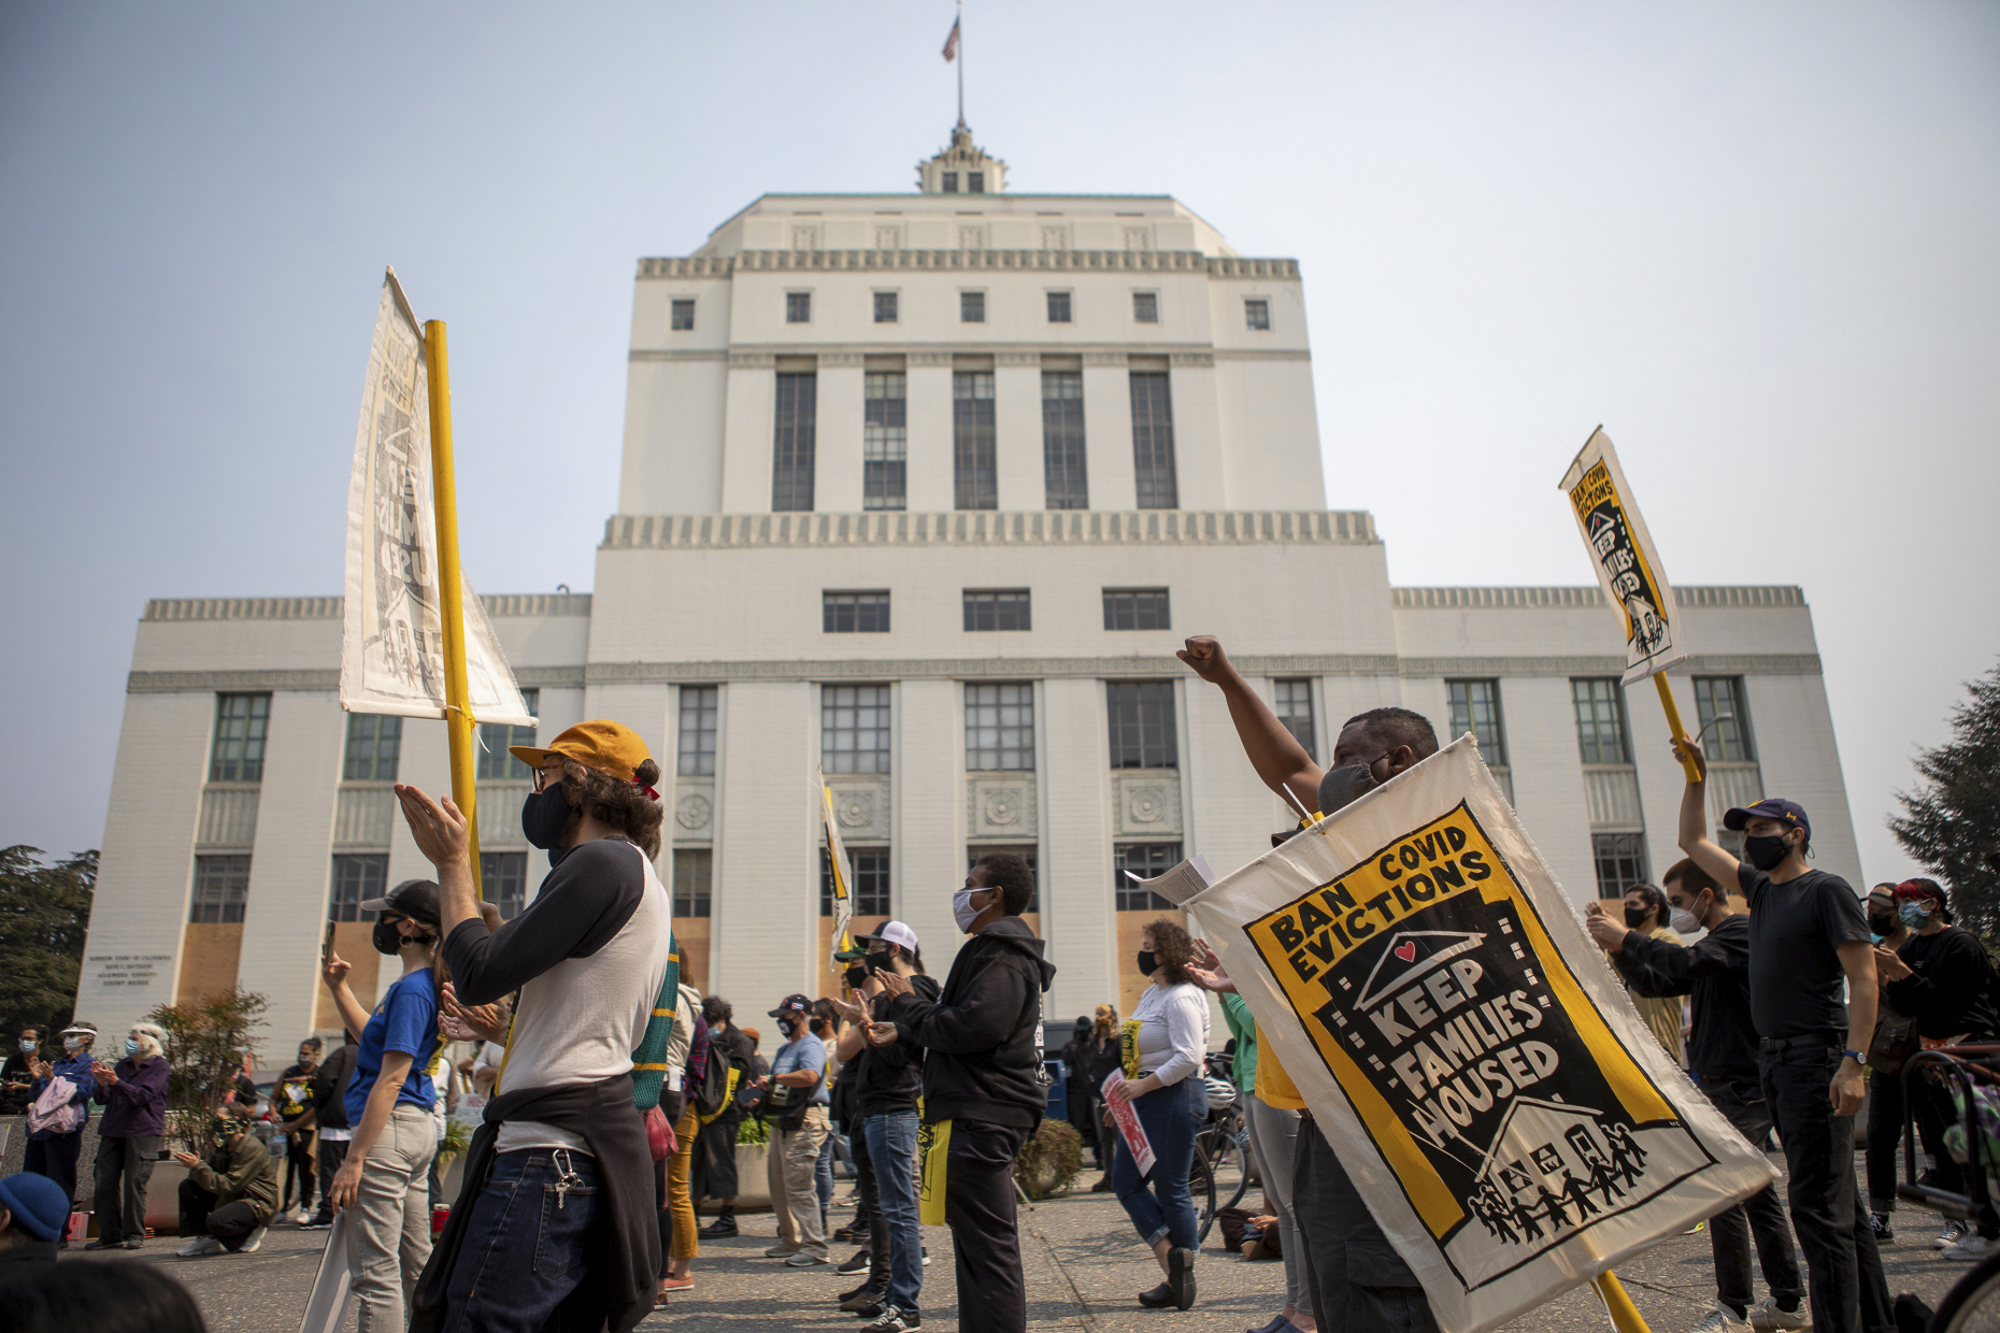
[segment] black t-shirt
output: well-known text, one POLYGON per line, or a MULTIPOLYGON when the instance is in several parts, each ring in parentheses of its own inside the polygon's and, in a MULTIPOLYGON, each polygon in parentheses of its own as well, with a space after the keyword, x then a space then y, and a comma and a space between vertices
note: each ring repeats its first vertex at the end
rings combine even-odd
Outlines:
POLYGON ((1838 945, 1852 941, 1866 944, 1872 939, 1860 900, 1846 881, 1827 872, 1811 871, 1783 884, 1774 884, 1768 874, 1742 861, 1738 871, 1739 883, 1750 906, 1749 956, 1751 1008, 1759 1038, 1786 1039, 1835 1034, 1835 1045, 1846 1041, 1847 1019, 1843 998, 1845 974, 1837 953, 1838 945))
POLYGON ((1680 946, 1653 939, 1636 930, 1628 934, 1620 951, 1611 957, 1635 994, 1654 998, 1687 994, 1692 997, 1692 1029, 1688 1048, 1689 1066, 1700 1078, 1755 1086, 1758 1076, 1757 1050, 1749 981, 1749 917, 1732 913, 1692 946, 1680 946))
POLYGON ((1995 1031, 1995 1018, 1989 999, 1992 966, 1978 940, 1962 928, 1951 926, 1930 935, 1912 934, 1897 953, 1915 975, 1886 985, 1889 1000, 1899 1012, 1917 1019, 1920 1035, 1938 1040, 1969 1034, 1983 1036, 1995 1031))

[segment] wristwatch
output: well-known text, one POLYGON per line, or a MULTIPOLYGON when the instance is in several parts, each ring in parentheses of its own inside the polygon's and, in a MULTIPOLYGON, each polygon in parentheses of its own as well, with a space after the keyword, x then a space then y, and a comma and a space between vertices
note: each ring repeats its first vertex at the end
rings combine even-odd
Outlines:
POLYGON ((1858 1064, 1866 1064, 1866 1057, 1863 1053, 1852 1050, 1845 1050, 1842 1054, 1846 1057, 1852 1059, 1858 1064))

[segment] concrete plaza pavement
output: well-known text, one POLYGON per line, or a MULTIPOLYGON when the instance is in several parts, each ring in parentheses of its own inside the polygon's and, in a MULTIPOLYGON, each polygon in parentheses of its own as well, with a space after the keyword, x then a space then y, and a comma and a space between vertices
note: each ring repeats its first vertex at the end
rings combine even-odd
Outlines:
MULTIPOLYGON (((1134 1296, 1160 1279, 1114 1198, 1107 1194, 1074 1193, 1023 1210, 1020 1221, 1031 1329, 1109 1333, 1169 1328, 1229 1333, 1262 1326, 1282 1304, 1282 1264, 1246 1261, 1221 1250, 1219 1232, 1212 1233, 1197 1270, 1201 1298, 1190 1312, 1142 1310, 1134 1296)), ((775 1219, 766 1213, 744 1215, 739 1238, 704 1242, 694 1269, 696 1288, 646 1320, 644 1329, 722 1329, 728 1333, 859 1328, 858 1322, 834 1308, 836 1296, 859 1280, 835 1276, 831 1266, 801 1271, 762 1257, 775 1238, 775 1219)), ((140 1262, 158 1265, 190 1286, 216 1333, 277 1333, 297 1326, 328 1234, 283 1226, 272 1229, 258 1254, 182 1261, 172 1256, 179 1243, 169 1236, 109 1259, 73 1252, 63 1262, 140 1262)), ((1655 1333, 1683 1333, 1701 1320, 1714 1303, 1713 1270, 1706 1232, 1673 1237, 1621 1266, 1620 1277, 1655 1333)), ((1898 1213, 1898 1239, 1882 1249, 1892 1294, 1912 1290, 1934 1305, 1967 1265, 1943 1259, 1926 1243, 1940 1226, 1935 1214, 1907 1209, 1898 1213)), ((930 1255, 922 1305, 926 1328, 948 1333, 958 1326, 951 1232, 943 1228, 924 1229, 930 1255)), ((1538 1333, 1580 1333, 1609 1326, 1590 1287, 1565 1294, 1508 1327, 1538 1333)), ((836 1260, 852 1255, 854 1246, 835 1249, 836 1260)))

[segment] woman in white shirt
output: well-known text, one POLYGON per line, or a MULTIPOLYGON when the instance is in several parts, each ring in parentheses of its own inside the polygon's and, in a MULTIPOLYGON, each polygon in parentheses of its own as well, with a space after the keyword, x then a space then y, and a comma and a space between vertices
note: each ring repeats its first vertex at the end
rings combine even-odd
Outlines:
POLYGON ((1196 1216, 1189 1183, 1195 1136, 1208 1112, 1203 1074, 1209 1027, 1207 995, 1186 975, 1193 951, 1189 935, 1178 923, 1162 918, 1146 925, 1136 965, 1152 980, 1121 1032, 1124 1081, 1111 1092, 1109 1100, 1132 1104, 1156 1160, 1151 1171, 1142 1175, 1124 1139, 1120 1135, 1111 1174, 1112 1187, 1144 1241, 1152 1248, 1167 1281, 1137 1297, 1144 1307, 1189 1309, 1195 1300, 1196 1216))

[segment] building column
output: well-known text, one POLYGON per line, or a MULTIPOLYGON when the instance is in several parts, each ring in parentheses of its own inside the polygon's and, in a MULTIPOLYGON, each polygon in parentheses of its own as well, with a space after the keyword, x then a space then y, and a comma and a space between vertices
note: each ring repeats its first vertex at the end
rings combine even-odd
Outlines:
POLYGON ((1083 354, 1084 410, 1087 466, 1092 510, 1127 511, 1137 508, 1128 361, 1123 353, 1096 352, 1083 354))
POLYGON ((1039 353, 1011 352, 996 355, 995 396, 998 509, 1005 511, 1045 509, 1046 493, 1042 461, 1042 434, 1039 353))
POLYGON ((818 933, 820 813, 810 778, 817 729, 810 714, 816 691, 804 681, 731 681, 726 726, 719 737, 711 933, 714 968, 711 991, 730 997, 743 1024, 769 1029, 759 1017, 787 994, 800 991, 822 962, 824 941, 818 933))
POLYGON ((926 968, 942 980, 962 938, 952 913, 952 895, 964 882, 966 841, 961 683, 954 680, 906 680, 897 685, 895 752, 892 789, 894 793, 892 879, 892 912, 916 931, 925 951, 926 968))
POLYGON ((775 380, 775 357, 768 354, 731 354, 725 390, 722 496, 723 513, 769 513, 771 505, 776 387, 775 380))
POLYGON ((835 352, 818 357, 817 392, 815 510, 834 513, 857 513, 863 510, 864 371, 860 352, 835 352))
POLYGON ((906 459, 907 510, 916 513, 946 513, 954 508, 952 374, 950 353, 910 353, 906 371, 906 459))
POLYGON ((1113 860, 1110 831, 1114 826, 1103 681, 1063 678, 1044 681, 1037 718, 1042 771, 1039 775, 1043 860, 1040 867, 1041 916, 1048 957, 1059 967, 1047 1007, 1051 1014, 1089 1013, 1094 1004, 1116 1000, 1119 983, 1112 877, 1113 860))

